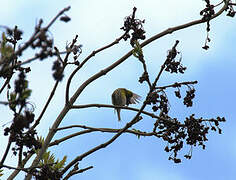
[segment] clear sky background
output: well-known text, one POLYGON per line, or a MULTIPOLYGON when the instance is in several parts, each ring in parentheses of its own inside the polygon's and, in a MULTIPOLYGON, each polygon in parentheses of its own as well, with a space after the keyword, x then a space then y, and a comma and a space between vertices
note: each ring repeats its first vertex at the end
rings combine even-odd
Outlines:
MULTIPOLYGON (((206 24, 198 25, 166 36, 154 42, 143 49, 150 75, 153 81, 167 55, 167 50, 171 48, 177 39, 180 43, 176 49, 182 52, 182 61, 188 68, 184 75, 175 75, 164 73, 161 77, 159 85, 165 85, 179 81, 187 81, 198 80, 199 82, 195 87, 197 91, 193 107, 187 108, 176 98, 170 95, 171 115, 181 119, 193 113, 198 117, 210 118, 220 116, 224 116, 228 121, 221 126, 224 134, 209 133, 209 140, 206 144, 206 149, 194 148, 192 160, 185 160, 180 164, 175 164, 167 159, 169 155, 164 150, 165 144, 162 140, 150 137, 138 139, 135 135, 124 134, 108 147, 97 152, 86 158, 80 163, 80 167, 94 166, 94 168, 72 178, 87 180, 97 179, 108 180, 149 180, 154 179, 167 180, 171 179, 180 180, 203 180, 207 179, 222 180, 234 180, 236 176, 235 166, 236 158, 236 144, 235 140, 236 114, 235 110, 236 90, 235 80, 236 52, 235 46, 236 36, 236 27, 235 18, 226 17, 224 12, 223 16, 211 21, 210 42, 210 48, 207 52, 201 48, 204 44, 206 36, 206 24)), ((0 19, 0 24, 12 27, 16 25, 24 31, 23 40, 27 40, 33 32, 35 25, 42 17, 45 25, 62 9, 70 5, 72 9, 66 14, 73 19, 68 23, 57 21, 50 30, 51 34, 54 38, 54 44, 62 51, 69 42, 78 34, 78 42, 83 45, 83 53, 79 60, 83 59, 94 50, 99 48, 113 41, 123 33, 120 29, 123 25, 123 19, 132 13, 133 6, 137 7, 136 17, 146 20, 144 26, 147 38, 168 28, 195 20, 200 18, 199 12, 205 7, 204 1, 198 0, 191 1, 187 0, 153 0, 147 1, 135 0, 121 0, 117 1, 105 0, 98 1, 92 0, 75 0, 61 1, 51 0, 31 1, 23 0, 19 1, 11 0, 6 1, 0 0, 1 4, 0 19)), ((142 66, 135 57, 130 57, 127 61, 105 76, 94 82, 86 88, 75 104, 99 103, 104 104, 111 104, 111 94, 117 87, 125 87, 144 97, 148 90, 147 85, 138 83, 138 78, 142 73, 142 66)), ((78 124, 96 127, 121 128, 134 117, 135 113, 122 110, 121 115, 123 121, 119 122, 112 109, 102 109, 91 108, 86 110, 73 110, 69 112, 60 127, 69 125, 78 124)), ((33 91, 31 100, 36 106, 35 113, 37 118, 43 106, 54 83, 51 68, 55 58, 39 61, 32 63, 32 71, 28 76, 29 86, 33 91)), ((128 41, 118 45, 95 56, 80 73, 76 75, 72 84, 71 93, 85 80, 117 60, 131 49, 128 41)), ((68 162, 78 155, 111 138, 114 134, 92 133, 88 135, 82 135, 51 149, 59 159, 68 154, 68 162)), ((60 86, 38 129, 38 134, 44 136, 64 105, 64 95, 65 81, 60 86)), ((3 136, 3 129, 2 125, 11 120, 12 116, 6 107, 1 106, 0 110, 1 118, 1 127, 0 132, 3 136)), ((143 130, 149 130, 154 120, 145 116, 143 122, 134 127, 143 130)), ((80 130, 78 129, 60 131, 55 138, 59 138, 80 130)), ((28 51, 23 54, 23 60, 32 57, 32 52, 28 51)), ((2 137, 0 154, 5 146, 8 140, 2 137)), ((9 155, 7 161, 13 165, 14 161, 13 155, 9 155)), ((71 66, 65 73, 65 80, 73 69, 71 66)), ((187 147, 180 156, 189 151, 187 147)), ((5 96, 1 95, 0 100, 4 100, 5 96)), ((220 2, 215 0, 210 2, 215 3, 220 2)), ((4 82, 0 80, 0 86, 4 82)))

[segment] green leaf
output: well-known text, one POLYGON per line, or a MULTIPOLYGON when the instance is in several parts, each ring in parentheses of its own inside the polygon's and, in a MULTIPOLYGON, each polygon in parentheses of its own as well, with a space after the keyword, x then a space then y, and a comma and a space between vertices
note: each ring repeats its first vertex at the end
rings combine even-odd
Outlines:
POLYGON ((22 96, 19 98, 22 100, 24 100, 30 97, 32 90, 28 89, 27 89, 22 92, 22 96))
POLYGON ((132 49, 132 54, 137 58, 139 58, 139 56, 143 55, 143 52, 141 47, 138 41, 134 41, 135 43, 133 51, 132 49))
POLYGON ((16 100, 16 94, 14 93, 10 93, 10 97, 9 101, 12 102, 16 100))
POLYGON ((56 164, 54 165, 54 169, 59 170, 63 168, 67 159, 67 155, 66 157, 65 155, 61 161, 57 160, 56 164))
POLYGON ((3 172, 2 174, 3 170, 2 168, 0 171, 0 176, 3 176, 3 172))
POLYGON ((39 141, 43 146, 44 142, 44 138, 42 136, 38 137, 37 135, 37 141, 39 141))
POLYGON ((28 88, 28 81, 26 79, 24 82, 24 87, 25 89, 28 88))
POLYGON ((133 49, 132 51, 133 57, 134 55, 137 59, 138 57, 138 55, 135 49, 133 49))
POLYGON ((16 101, 15 103, 16 99, 16 93, 10 93, 10 98, 8 95, 9 108, 13 110, 14 111, 16 107, 16 101))
POLYGON ((52 155, 50 151, 46 152, 45 152, 42 157, 41 163, 39 164, 44 165, 50 164, 51 165, 55 163, 55 156, 53 153, 52 155))
MULTIPOLYGON (((42 160, 40 162, 40 166, 47 165, 47 164, 51 165, 51 168, 55 170, 61 170, 64 166, 67 159, 67 156, 64 156, 62 160, 60 162, 58 158, 56 162, 55 159, 55 155, 49 151, 48 151, 44 153, 42 157, 42 160)), ((37 137, 37 140, 43 144, 44 143, 44 139, 41 135, 40 137, 37 137)), ((36 152, 38 155, 39 150, 37 150, 36 152)))
POLYGON ((5 34, 6 33, 2 33, 2 40, 0 46, 1 60, 3 57, 3 59, 7 57, 10 57, 13 53, 14 51, 12 46, 8 44, 7 45, 7 40, 5 34))

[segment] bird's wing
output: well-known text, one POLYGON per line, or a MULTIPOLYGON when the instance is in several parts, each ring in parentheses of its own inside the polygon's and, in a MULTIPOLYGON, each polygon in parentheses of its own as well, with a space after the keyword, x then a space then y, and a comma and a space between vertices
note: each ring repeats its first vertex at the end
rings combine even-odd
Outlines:
POLYGON ((138 94, 133 93, 133 95, 130 100, 131 104, 134 104, 139 103, 140 99, 141 101, 141 96, 137 95, 138 94))

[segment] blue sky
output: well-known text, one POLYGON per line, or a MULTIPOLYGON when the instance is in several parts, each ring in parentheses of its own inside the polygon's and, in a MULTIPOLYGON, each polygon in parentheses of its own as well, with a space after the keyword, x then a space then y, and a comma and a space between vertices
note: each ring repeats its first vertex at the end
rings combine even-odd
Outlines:
MULTIPOLYGON (((164 150, 165 144, 159 139, 148 137, 138 139, 135 135, 124 134, 108 147, 97 152, 86 158, 80 163, 80 167, 94 166, 94 168, 73 178, 87 180, 95 179, 110 180, 128 179, 133 180, 156 179, 167 180, 171 179, 180 180, 197 180, 201 179, 228 180, 235 180, 236 173, 234 168, 236 160, 235 110, 236 88, 234 79, 235 75, 236 58, 235 43, 236 36, 235 29, 235 19, 224 16, 211 21, 210 42, 210 49, 206 51, 202 49, 206 37, 205 24, 189 28, 164 37, 154 42, 143 49, 150 75, 153 80, 167 54, 167 50, 171 48, 177 39, 181 42, 177 48, 182 54, 183 62, 188 68, 184 75, 175 75, 164 73, 159 81, 160 85, 165 85, 178 81, 185 81, 198 80, 199 82, 196 86, 196 96, 193 107, 186 109, 178 99, 171 97, 172 116, 183 118, 193 113, 198 117, 210 118, 225 115, 227 122, 222 125, 223 134, 210 133, 206 149, 194 148, 192 160, 185 160, 180 164, 175 164, 168 160, 168 155, 164 150)), ((69 1, 29 1, 25 0, 19 1, 8 0, 1 3, 0 24, 11 27, 15 25, 24 30, 24 40, 30 37, 37 21, 43 17, 45 25, 62 9, 70 4, 71 10, 67 13, 73 20, 67 24, 57 21, 50 30, 56 45, 61 51, 75 35, 79 34, 79 43, 83 44, 83 53, 80 60, 84 58, 92 51, 111 42, 123 33, 121 29, 124 17, 131 14, 133 6, 137 7, 136 17, 147 20, 144 25, 147 38, 168 28, 200 18, 199 12, 204 6, 204 2, 183 0, 179 1, 165 0, 136 1, 132 0, 128 1, 123 0, 115 1, 104 0, 100 1, 91 0, 69 1)), ((138 84, 138 78, 142 72, 142 66, 134 57, 130 57, 127 61, 105 76, 94 82, 90 85, 76 102, 78 104, 96 103, 111 104, 110 95, 117 87, 124 87, 132 90, 144 97, 148 90, 146 84, 138 84)), ((99 109, 91 108, 86 110, 73 110, 68 113, 61 126, 78 124, 96 127, 121 128, 132 118, 135 113, 126 111, 121 112, 122 121, 118 122, 112 109, 99 109)), ((40 112, 54 83, 51 73, 53 59, 49 59, 42 62, 32 62, 32 71, 29 77, 30 87, 33 91, 31 100, 36 106, 35 112, 37 116, 40 112)), ((118 45, 95 56, 79 74, 75 76, 71 89, 71 94, 87 78, 104 68, 124 55, 130 49, 129 42, 123 42, 118 45)), ((68 160, 111 138, 113 134, 94 133, 87 135, 82 135, 51 149, 59 159, 68 154, 68 160)), ((62 82, 51 104, 38 129, 39 135, 45 135, 60 111, 64 104, 64 92, 65 82, 62 82)), ((1 125, 11 120, 13 114, 9 114, 6 107, 1 107, 0 111, 2 115, 1 125)), ((144 116, 143 122, 136 126, 146 131, 154 120, 144 116)), ((55 138, 59 138, 78 131, 79 129, 60 131, 55 138)), ((25 52, 23 58, 32 57, 32 51, 25 52)), ((10 155, 8 159, 9 163, 14 164, 14 158, 10 155)), ((67 78, 73 67, 67 70, 65 75, 67 78)), ((6 96, 0 95, 1 101, 6 96)), ((183 153, 189 150, 184 148, 183 153)), ((0 132, 3 134, 3 127, 0 132)), ((3 143, 7 142, 6 138, 3 143)))

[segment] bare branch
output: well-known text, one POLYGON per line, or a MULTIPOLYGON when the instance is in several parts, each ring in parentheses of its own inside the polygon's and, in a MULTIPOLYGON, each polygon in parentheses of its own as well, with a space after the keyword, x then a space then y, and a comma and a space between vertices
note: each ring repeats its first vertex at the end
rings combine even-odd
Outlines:
MULTIPOLYGON (((207 22, 207 20, 201 19, 193 21, 192 21, 188 23, 173 27, 167 29, 162 32, 155 35, 148 39, 139 45, 142 47, 146 46, 147 45, 153 41, 158 39, 168 34, 170 34, 176 31, 187 28, 191 26, 207 22)), ((217 13, 213 15, 210 19, 211 20, 217 17, 224 12, 227 8, 230 0, 226 0, 224 5, 217 13)))
POLYGON ((146 105, 146 103, 143 103, 142 108, 141 106, 140 110, 130 122, 125 125, 125 127, 119 130, 116 135, 115 135, 109 140, 104 143, 97 146, 91 149, 83 154, 79 156, 78 156, 67 165, 62 172, 62 174, 63 174, 72 166, 79 161, 80 161, 84 158, 93 153, 101 149, 106 147, 116 140, 121 134, 122 134, 129 128, 134 124, 140 121, 142 119, 140 118, 139 117, 139 116, 145 107, 146 105))
POLYGON ((2 92, 8 84, 11 78, 7 78, 5 82, 1 88, 0 91, 0 95, 2 92))
MULTIPOLYGON (((11 66, 5 69, 11 69, 9 68, 13 69, 21 66, 32 62, 35 60, 39 59, 39 56, 35 56, 35 57, 30 58, 22 62, 19 62, 13 66, 11 66)), ((63 51, 58 53, 61 55, 62 54, 65 54, 69 51, 63 51)), ((57 54, 56 52, 52 52, 53 57, 54 55, 58 55, 57 54)))
POLYGON ((181 83, 177 82, 166 86, 158 87, 155 89, 159 89, 163 90, 170 87, 176 88, 174 87, 180 87, 182 85, 196 84, 199 82, 197 81, 188 81, 186 82, 179 82, 181 83))
POLYGON ((89 167, 83 169, 79 169, 78 166, 78 164, 76 164, 72 170, 67 174, 65 178, 63 178, 63 180, 67 180, 72 176, 76 174, 82 173, 92 168, 93 168, 93 166, 89 166, 89 167))
POLYGON ((72 80, 72 79, 74 76, 79 70, 80 69, 82 68, 87 61, 98 53, 113 46, 114 45, 119 43, 122 38, 123 38, 125 34, 122 35, 122 36, 116 39, 116 40, 109 44, 103 47, 93 51, 90 55, 85 58, 77 68, 73 71, 68 79, 66 87, 66 104, 69 100, 69 92, 70 84, 72 80))
MULTIPOLYGON (((100 107, 113 108, 117 108, 130 110, 134 111, 139 112, 139 109, 134 108, 126 106, 116 106, 105 104, 86 104, 84 105, 75 105, 70 108, 75 109, 80 109, 92 107, 102 108, 100 107)), ((150 116, 150 117, 164 120, 164 119, 160 117, 155 115, 154 113, 150 113, 146 111, 142 111, 143 114, 150 116)))
POLYGON ((10 135, 8 142, 5 152, 2 158, 0 163, 0 167, 2 167, 5 160, 8 154, 12 143, 11 138, 11 137, 10 135))
MULTIPOLYGON (((34 129, 39 123, 45 112, 55 93, 57 87, 59 82, 59 80, 57 80, 53 88, 47 101, 41 113, 33 126, 32 126, 30 130, 34 129)), ((66 63, 68 60, 69 55, 71 52, 72 51, 68 51, 64 59, 64 62, 66 66, 66 63)), ((70 48, 74 48, 73 47, 75 44, 77 40, 78 36, 77 34, 76 36, 73 40, 71 45, 70 48)), ((58 57, 59 55, 58 53, 60 52, 57 52, 57 53, 58 57)), ((56 50, 57 51, 57 47, 56 50)), ((65 68, 65 66, 63 67, 65 68)))
POLYGON ((47 101, 43 109, 38 118, 35 122, 33 126, 31 127, 29 131, 33 129, 39 124, 41 119, 46 111, 46 110, 52 99, 54 95, 56 90, 59 83, 59 81, 56 81, 56 82, 53 88, 47 101))
POLYGON ((0 104, 4 105, 8 105, 9 103, 4 101, 0 101, 0 104))
POLYGON ((83 131, 82 131, 72 134, 60 139, 54 141, 49 144, 49 146, 52 146, 60 144, 62 142, 74 137, 84 134, 89 133, 94 131, 92 130, 85 130, 83 131))
MULTIPOLYGON (((72 134, 56 140, 49 144, 50 148, 51 146, 58 145, 63 142, 67 140, 80 135, 89 133, 94 132, 100 132, 113 133, 117 133, 122 130, 121 129, 103 128, 98 128, 90 127, 82 125, 70 125, 72 126, 61 127, 63 128, 58 128, 57 131, 73 128, 80 128, 87 129, 76 133, 74 133, 72 134)), ((126 130, 125 129, 124 133, 128 133, 133 134, 137 136, 150 136, 161 137, 155 132, 146 132, 138 130, 128 130, 130 129, 126 130)))
POLYGON ((22 161, 21 166, 18 166, 13 173, 9 176, 7 180, 14 180, 14 179, 21 170, 21 167, 22 169, 31 157, 32 157, 33 153, 31 153, 27 155, 22 161))
POLYGON ((18 168, 6 165, 2 165, 2 167, 10 169, 18 170, 19 171, 23 171, 28 173, 28 169, 26 168, 18 168))

